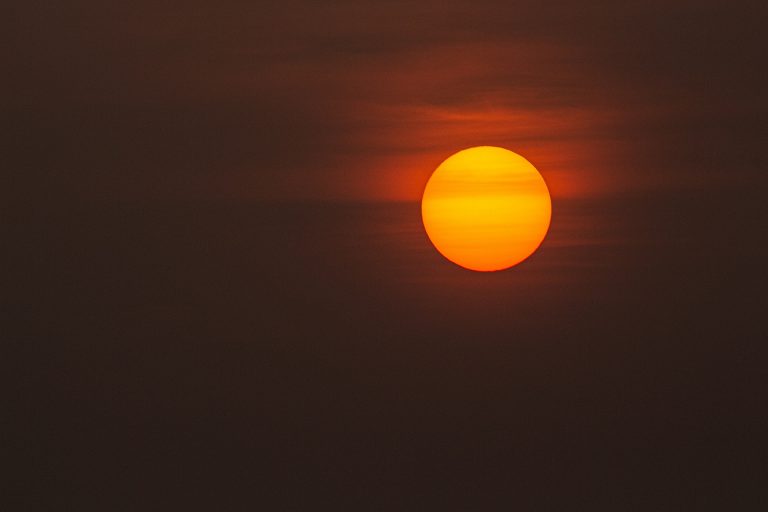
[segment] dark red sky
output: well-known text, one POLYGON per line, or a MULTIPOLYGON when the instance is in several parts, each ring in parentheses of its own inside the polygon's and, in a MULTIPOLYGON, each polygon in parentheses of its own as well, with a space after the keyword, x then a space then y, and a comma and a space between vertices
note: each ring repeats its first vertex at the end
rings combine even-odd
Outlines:
POLYGON ((0 360, 8 365, 4 425, 12 427, 3 460, 17 460, 3 500, 7 510, 185 510, 610 511, 765 510, 766 410, 766 223, 767 9, 764 2, 575 2, 341 1, 25 2, 4 9, 2 96, 3 170, 0 232, 7 261, 0 279, 0 360), (520 265, 500 273, 473 273, 446 261, 430 244, 422 228, 418 200, 431 171, 448 155, 468 145, 507 146, 535 163, 554 195, 551 230, 538 252, 520 265))
POLYGON ((444 158, 459 148, 482 144, 502 145, 522 153, 542 169, 556 196, 590 196, 675 188, 732 187, 750 184, 764 161, 756 149, 764 138, 766 73, 763 29, 764 9, 759 2, 417 2, 277 2, 142 2, 119 6, 93 2, 17 6, 11 15, 9 93, 4 98, 6 117, 14 123, 12 155, 32 168, 18 172, 52 195, 141 199, 149 197, 417 199, 430 172, 444 158))

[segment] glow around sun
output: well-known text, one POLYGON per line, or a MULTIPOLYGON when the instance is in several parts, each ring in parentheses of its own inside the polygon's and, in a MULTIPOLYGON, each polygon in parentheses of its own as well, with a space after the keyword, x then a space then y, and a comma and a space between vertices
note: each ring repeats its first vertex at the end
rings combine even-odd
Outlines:
POLYGON ((429 238, 439 252, 449 260, 465 268, 478 271, 497 271, 516 265, 530 256, 541 244, 549 228, 551 217, 551 201, 548 189, 541 175, 533 165, 520 155, 500 147, 480 146, 459 151, 440 164, 427 183, 422 200, 422 219, 429 238))

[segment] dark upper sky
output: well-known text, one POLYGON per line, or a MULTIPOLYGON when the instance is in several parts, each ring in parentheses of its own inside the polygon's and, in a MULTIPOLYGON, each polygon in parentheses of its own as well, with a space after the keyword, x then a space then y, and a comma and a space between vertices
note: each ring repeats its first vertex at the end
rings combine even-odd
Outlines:
POLYGON ((10 451, 18 460, 8 494, 18 510, 579 510, 602 511, 763 510, 766 453, 765 190, 768 90, 764 3, 760 2, 444 2, 28 2, 6 9, 2 84, 4 253, 0 360, 9 362, 10 451), (553 194, 553 225, 541 248, 522 265, 500 273, 472 273, 443 260, 424 235, 417 201, 432 170, 448 155, 467 146, 500 145, 524 155, 540 169, 553 194))
POLYGON ((557 196, 588 196, 670 187, 740 186, 750 182, 763 162, 756 149, 764 138, 765 90, 764 8, 760 2, 353 2, 143 2, 119 5, 90 2, 26 4, 12 9, 8 55, 11 65, 3 101, 6 118, 13 121, 12 150, 22 182, 34 175, 34 185, 57 197, 196 197, 416 199, 433 167, 455 150, 472 145, 495 144, 519 151, 541 168, 557 196))

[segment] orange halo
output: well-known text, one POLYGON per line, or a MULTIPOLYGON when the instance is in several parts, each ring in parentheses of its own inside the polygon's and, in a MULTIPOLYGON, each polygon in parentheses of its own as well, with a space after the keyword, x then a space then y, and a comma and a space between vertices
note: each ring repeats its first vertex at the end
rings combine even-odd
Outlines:
POLYGON ((442 162, 434 172, 426 185, 422 200, 422 218, 428 236, 438 251, 451 261, 465 268, 478 271, 493 271, 505 269, 523 261, 539 247, 549 228, 551 217, 551 201, 548 189, 542 177, 533 165, 520 155, 500 147, 480 146, 459 151, 442 162))

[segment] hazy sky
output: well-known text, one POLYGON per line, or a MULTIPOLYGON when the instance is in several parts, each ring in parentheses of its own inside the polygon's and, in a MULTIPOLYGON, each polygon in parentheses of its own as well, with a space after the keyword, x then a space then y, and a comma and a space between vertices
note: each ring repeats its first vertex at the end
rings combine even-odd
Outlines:
POLYGON ((11 44, 6 46, 12 67, 3 101, 6 118, 13 121, 12 156, 20 181, 54 197, 95 197, 136 199, 180 197, 417 199, 430 172, 453 151, 473 145, 500 145, 521 153, 541 169, 555 196, 595 196, 670 187, 697 187, 750 182, 765 159, 755 149, 765 137, 766 90, 764 9, 759 2, 415 2, 142 2, 119 5, 80 1, 17 6, 12 13, 11 44))
POLYGON ((11 473, 9 510, 113 510, 610 511, 765 510, 766 366, 766 116, 768 112, 768 12, 765 1, 310 1, 28 1, 3 9, 2 148, 2 296, 0 304, 0 359, 9 368, 2 426, 10 426, 11 473), (478 273, 459 268, 434 250, 423 229, 418 201, 431 171, 448 155, 472 145, 500 145, 523 155, 541 171, 552 193, 552 223, 546 239, 531 259, 501 273, 478 273))

